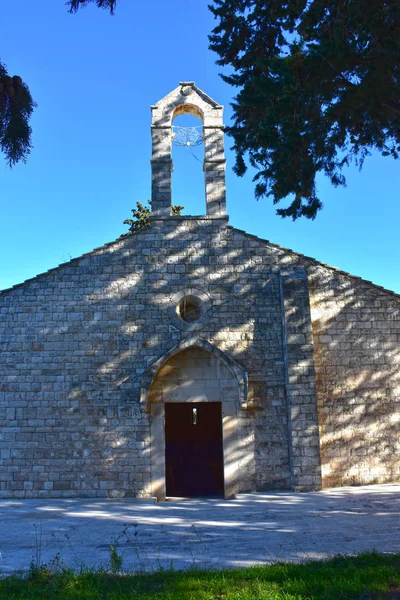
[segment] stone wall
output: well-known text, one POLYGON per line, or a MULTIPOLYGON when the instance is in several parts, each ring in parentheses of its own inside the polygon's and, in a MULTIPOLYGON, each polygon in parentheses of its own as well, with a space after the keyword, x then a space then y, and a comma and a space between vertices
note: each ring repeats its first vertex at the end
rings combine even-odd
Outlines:
POLYGON ((149 417, 140 405, 141 374, 153 363, 181 341, 196 336, 209 341, 245 368, 249 376, 249 403, 246 419, 253 420, 243 439, 252 455, 241 489, 289 488, 291 484, 285 392, 285 373, 279 276, 270 271, 275 264, 276 250, 228 227, 225 219, 195 218, 172 218, 153 222, 151 226, 51 271, 2 294, 0 298, 0 392, 1 448, 0 492, 3 497, 149 495, 150 489, 149 417), (199 287, 210 299, 210 307, 195 330, 177 322, 174 299, 179 291, 199 287))
POLYGON ((182 402, 232 402, 238 406, 238 395, 237 384, 230 370, 219 360, 213 355, 200 348, 192 347, 173 356, 161 367, 153 381, 149 394, 149 403, 182 402))
POLYGON ((320 428, 323 486, 358 485, 400 480, 400 297, 356 278, 344 275, 327 268, 319 267, 314 270, 311 280, 311 300, 317 381, 317 393, 320 428))
POLYGON ((318 432, 316 425, 315 392, 316 388, 324 486, 398 479, 398 449, 399 349, 399 297, 323 266, 317 262, 227 226, 227 219, 176 217, 163 220, 153 219, 150 226, 0 294, 0 496, 5 497, 141 496, 151 494, 150 418, 140 401, 142 373, 183 340, 206 339, 248 372, 249 394, 246 410, 241 409, 240 445, 248 457, 239 490, 290 489, 317 489, 319 477, 318 432), (195 287, 204 296, 207 309, 195 326, 183 324, 176 316, 176 298, 195 287), (308 299, 306 272, 311 290, 311 320, 308 299))

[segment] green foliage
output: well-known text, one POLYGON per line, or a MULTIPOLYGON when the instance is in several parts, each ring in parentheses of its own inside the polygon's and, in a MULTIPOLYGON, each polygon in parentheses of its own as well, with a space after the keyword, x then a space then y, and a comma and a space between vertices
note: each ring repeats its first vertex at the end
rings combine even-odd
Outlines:
POLYGON ((85 7, 90 4, 96 4, 97 7, 102 8, 109 10, 111 14, 114 14, 115 8, 118 0, 69 0, 65 3, 69 8, 69 13, 75 13, 81 8, 85 7))
POLYGON ((255 197, 271 197, 275 205, 285 199, 291 202, 288 207, 276 210, 279 215, 296 219, 301 216, 314 219, 322 204, 316 192, 316 174, 321 172, 328 176, 334 186, 346 184, 341 169, 354 158, 359 168, 371 150, 378 150, 383 155, 398 158, 400 149, 400 2, 396 0, 381 2, 357 0, 231 0, 213 0, 211 10, 218 22, 210 36, 210 48, 219 55, 218 64, 230 67, 229 75, 222 75, 224 81, 240 89, 233 103, 234 124, 227 131, 233 137, 236 154, 235 173, 243 175, 247 167, 246 161, 257 168, 255 197))
MULTIPOLYGON (((132 233, 138 229, 149 225, 149 219, 151 212, 151 200, 148 201, 148 207, 137 201, 137 209, 131 209, 133 219, 127 219, 122 223, 129 225, 129 229, 128 233, 132 233)), ((177 205, 171 205, 171 212, 172 216, 180 216, 182 210, 186 207, 177 205)))
POLYGON ((61 557, 60 553, 57 553, 52 560, 46 563, 42 563, 38 564, 35 560, 32 560, 26 575, 26 581, 30 584, 47 584, 56 576, 63 575, 61 576, 67 577, 71 576, 73 571, 65 567, 64 561, 61 557))
POLYGON ((32 98, 28 87, 19 76, 9 76, 7 69, 4 63, 0 62, 0 149, 4 153, 6 160, 11 167, 21 160, 25 162, 32 148, 31 141, 31 128, 29 124, 30 117, 36 105, 32 98))
POLYGON ((110 569, 112 573, 117 573, 121 571, 123 564, 124 560, 122 555, 118 552, 117 546, 115 543, 110 545, 110 569))
POLYGON ((171 208, 171 215, 174 216, 181 216, 181 213, 184 208, 185 208, 184 206, 176 205, 172 205, 171 208))
MULTIPOLYGON (((129 229, 128 233, 132 233, 136 230, 146 226, 149 224, 149 218, 151 211, 151 207, 147 207, 138 201, 137 201, 136 205, 137 205, 136 209, 131 209, 133 219, 125 219, 123 223, 129 225, 129 229)), ((148 201, 149 205, 151 204, 151 201, 148 201)))
POLYGON ((211 570, 158 571, 152 574, 137 573, 123 576, 102 571, 82 571, 76 574, 69 572, 55 572, 47 578, 32 580, 28 577, 13 576, 0 578, 0 596, 2 600, 27 600, 40 599, 55 600, 124 599, 193 600, 219 599, 228 600, 257 600, 261 598, 272 600, 359 600, 363 599, 376 600, 380 598, 393 599, 398 598, 400 589, 400 554, 384 554, 369 553, 354 557, 337 557, 328 561, 314 561, 301 564, 279 563, 245 569, 211 570))

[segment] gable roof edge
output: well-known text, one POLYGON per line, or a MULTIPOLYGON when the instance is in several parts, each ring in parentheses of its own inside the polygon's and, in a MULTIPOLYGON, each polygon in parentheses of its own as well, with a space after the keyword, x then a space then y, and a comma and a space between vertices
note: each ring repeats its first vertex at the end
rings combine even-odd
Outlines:
MULTIPOLYGON (((276 249, 291 253, 292 255, 313 263, 318 266, 321 266, 341 275, 346 276, 393 296, 400 301, 400 294, 374 283, 373 282, 322 262, 312 257, 307 256, 303 254, 270 241, 232 226, 228 225, 227 228, 232 231, 239 233, 249 238, 269 245, 276 249)), ((106 249, 118 244, 126 238, 130 240, 131 234, 122 234, 119 238, 99 246, 88 252, 82 254, 43 272, 36 275, 10 287, 0 290, 0 297, 4 294, 9 293, 17 289, 33 282, 44 276, 56 272, 66 266, 73 264, 82 259, 98 254, 106 249)), ((147 230, 150 226, 148 225, 136 231, 133 235, 135 235, 142 231, 147 230)))
POLYGON ((130 239, 131 235, 135 235, 142 231, 146 230, 150 227, 147 225, 134 232, 120 235, 117 239, 99 246, 88 252, 84 253, 78 257, 74 257, 67 261, 36 275, 10 287, 0 290, 0 296, 13 291, 23 286, 31 283, 46 275, 51 274, 61 269, 66 266, 73 264, 82 259, 98 254, 104 250, 113 246, 119 243, 125 239, 130 239))
POLYGON ((318 260, 272 242, 263 238, 250 234, 245 231, 229 225, 228 229, 232 230, 252 239, 265 243, 279 250, 284 251, 313 263, 318 266, 321 266, 341 275, 343 275, 368 285, 381 291, 396 297, 400 302, 400 294, 374 283, 359 276, 354 275, 341 269, 329 265, 318 260))

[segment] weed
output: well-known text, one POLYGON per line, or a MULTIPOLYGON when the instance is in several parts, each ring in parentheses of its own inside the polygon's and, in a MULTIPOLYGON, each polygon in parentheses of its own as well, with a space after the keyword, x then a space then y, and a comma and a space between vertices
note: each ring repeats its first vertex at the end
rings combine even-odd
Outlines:
POLYGON ((38 528, 36 524, 33 525, 34 529, 34 536, 32 552, 32 557, 30 565, 30 571, 39 570, 42 564, 42 524, 40 521, 38 528))
POLYGON ((72 574, 72 570, 67 569, 59 552, 51 560, 46 563, 42 563, 38 565, 32 559, 26 577, 27 581, 37 584, 49 582, 55 575, 65 575, 67 576, 72 574))
POLYGON ((188 543, 189 551, 191 555, 192 559, 192 567, 198 566, 196 565, 200 555, 200 564, 203 569, 209 560, 208 557, 208 550, 206 545, 200 533, 196 527, 196 523, 193 523, 189 531, 188 536, 188 543))
POLYGON ((118 546, 118 539, 114 538, 111 542, 110 549, 110 571, 114 574, 119 573, 122 569, 123 564, 124 560, 123 556, 119 553, 117 548, 118 546))

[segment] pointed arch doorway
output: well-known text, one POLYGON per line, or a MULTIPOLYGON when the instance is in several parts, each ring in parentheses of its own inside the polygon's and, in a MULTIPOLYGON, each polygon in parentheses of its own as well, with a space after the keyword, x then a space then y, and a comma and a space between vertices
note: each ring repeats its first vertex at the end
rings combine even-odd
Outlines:
POLYGON ((240 455, 238 440, 238 411, 246 405, 239 401, 245 398, 247 383, 245 371, 231 359, 207 342, 197 340, 197 344, 182 344, 169 352, 144 374, 142 393, 142 402, 146 403, 150 417, 151 439, 151 493, 160 500, 173 495, 187 497, 220 495, 228 498, 238 492, 240 455))

